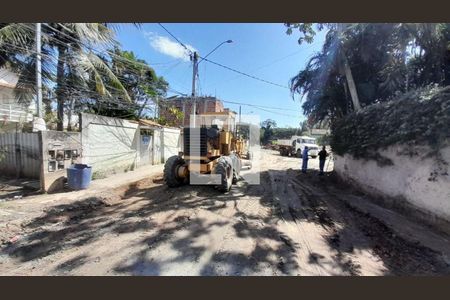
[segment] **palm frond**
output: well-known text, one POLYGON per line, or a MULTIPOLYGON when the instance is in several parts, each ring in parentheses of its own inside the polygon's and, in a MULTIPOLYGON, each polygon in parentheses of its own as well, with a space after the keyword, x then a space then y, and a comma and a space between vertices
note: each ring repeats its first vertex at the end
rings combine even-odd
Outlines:
POLYGON ((29 42, 34 40, 34 31, 30 27, 25 24, 21 23, 8 23, 0 27, 0 48, 6 47, 12 45, 25 48, 29 46, 29 42))
POLYGON ((127 91, 124 87, 121 82, 117 77, 111 70, 107 64, 95 54, 91 52, 88 53, 80 52, 80 66, 84 68, 85 71, 93 74, 95 79, 96 87, 97 91, 103 95, 111 95, 111 94, 106 87, 103 81, 102 76, 103 75, 107 78, 111 86, 121 92, 126 100, 131 103, 131 99, 129 96, 127 91))

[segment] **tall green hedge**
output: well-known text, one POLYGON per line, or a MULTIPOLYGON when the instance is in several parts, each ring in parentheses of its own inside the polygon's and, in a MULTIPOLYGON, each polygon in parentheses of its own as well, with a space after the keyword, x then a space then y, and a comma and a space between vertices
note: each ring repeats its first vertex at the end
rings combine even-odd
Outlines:
POLYGON ((370 105, 337 121, 333 122, 332 127, 331 145, 334 152, 340 155, 350 154, 357 158, 380 158, 379 150, 398 143, 412 146, 417 145, 428 145, 435 153, 449 141, 450 137, 450 86, 443 88, 431 87, 407 93, 394 100, 370 105))

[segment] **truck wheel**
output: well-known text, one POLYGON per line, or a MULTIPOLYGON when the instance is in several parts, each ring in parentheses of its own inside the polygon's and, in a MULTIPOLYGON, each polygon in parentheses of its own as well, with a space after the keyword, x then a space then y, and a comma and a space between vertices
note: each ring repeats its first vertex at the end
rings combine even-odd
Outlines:
POLYGON ((296 156, 299 158, 301 158, 302 154, 301 156, 301 149, 298 149, 296 153, 296 156))
POLYGON ((186 163, 185 162, 180 156, 176 155, 171 157, 166 161, 164 168, 164 180, 169 187, 177 187, 183 185, 186 181, 187 183, 187 178, 182 178, 178 176, 178 168, 186 163))
POLYGON ((231 189, 233 178, 233 169, 232 165, 222 158, 219 158, 216 166, 213 173, 221 175, 221 184, 216 186, 219 191, 223 192, 227 192, 231 189))
POLYGON ((314 159, 318 156, 310 156, 314 159))

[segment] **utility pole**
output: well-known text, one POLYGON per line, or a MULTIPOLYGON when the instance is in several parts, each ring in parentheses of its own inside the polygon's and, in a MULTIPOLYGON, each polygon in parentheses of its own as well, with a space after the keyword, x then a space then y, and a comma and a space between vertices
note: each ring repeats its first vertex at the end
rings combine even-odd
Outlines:
POLYGON ((239 133, 241 133, 240 130, 241 132, 240 128, 241 130, 241 105, 239 105, 239 133))
POLYGON ((192 95, 191 95, 193 102, 193 120, 191 123, 195 128, 196 118, 196 80, 198 69, 198 54, 199 53, 195 52, 191 55, 191 58, 193 62, 193 69, 192 88, 192 95))
POLYGON ((239 107, 239 123, 241 123, 241 104, 239 107))
POLYGON ((226 40, 217 46, 199 61, 198 60, 199 57, 197 52, 195 51, 192 53, 191 51, 191 59, 193 62, 193 70, 192 89, 193 109, 193 118, 194 118, 193 122, 190 123, 195 127, 196 110, 196 79, 198 72, 198 64, 224 44, 234 42, 231 40, 226 40))
MULTIPOLYGON (((342 45, 340 51, 341 55, 341 59, 343 66, 345 75, 350 93, 354 109, 356 111, 360 110, 361 108, 356 88, 356 86, 353 79, 352 72, 349 65, 348 60, 344 51, 342 45)), ((338 42, 340 42, 340 38, 343 33, 345 25, 344 23, 341 23, 337 25, 338 33, 338 42)))
POLYGON ((36 23, 36 50, 37 54, 36 61, 36 73, 37 95, 37 114, 39 118, 43 118, 42 97, 42 82, 41 61, 41 23, 36 23))

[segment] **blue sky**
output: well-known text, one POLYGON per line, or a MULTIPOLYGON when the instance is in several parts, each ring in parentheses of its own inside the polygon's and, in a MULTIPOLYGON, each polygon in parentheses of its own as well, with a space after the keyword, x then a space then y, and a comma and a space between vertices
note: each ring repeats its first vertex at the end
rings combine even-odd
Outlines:
MULTIPOLYGON (((312 54, 321 48, 324 38, 324 32, 317 34, 314 43, 298 45, 297 40, 299 35, 295 32, 290 36, 285 33, 286 29, 283 24, 267 24, 263 23, 255 24, 222 23, 218 24, 206 23, 197 24, 193 23, 182 24, 178 23, 174 24, 164 23, 165 27, 186 45, 198 51, 201 55, 205 55, 222 42, 229 39, 234 41, 230 44, 224 44, 207 58, 219 63, 266 80, 287 86, 290 78, 296 74, 303 67, 312 54)), ((289 90, 267 84, 235 73, 205 61, 199 64, 199 81, 197 85, 197 94, 217 96, 220 100, 281 108, 287 110, 269 110, 275 113, 247 106, 242 106, 242 114, 259 114, 261 121, 270 118, 276 120, 278 127, 297 127, 300 121, 304 119, 299 100, 293 101, 289 90)), ((154 68, 158 75, 165 77, 173 89, 187 94, 191 94, 192 78, 192 64, 186 56, 182 47, 157 24, 142 24, 140 28, 130 25, 123 25, 118 32, 117 37, 125 50, 131 50, 140 58, 144 59, 154 68)), ((224 102, 225 107, 238 111, 240 106, 224 102)))

